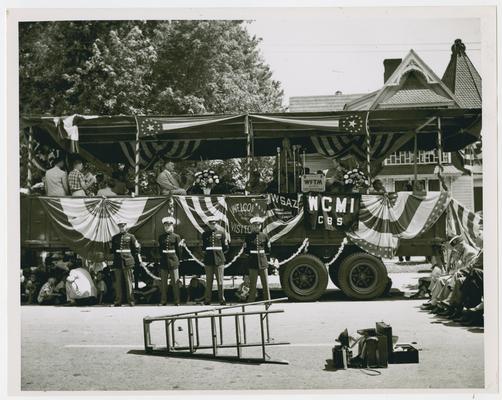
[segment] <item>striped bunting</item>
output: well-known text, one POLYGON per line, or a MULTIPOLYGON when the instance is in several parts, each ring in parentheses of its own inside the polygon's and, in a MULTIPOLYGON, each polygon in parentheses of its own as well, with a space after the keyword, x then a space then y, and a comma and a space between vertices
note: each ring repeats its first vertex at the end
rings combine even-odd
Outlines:
POLYGON ((447 210, 447 233, 448 237, 452 237, 460 235, 472 246, 478 249, 481 249, 483 245, 483 239, 482 235, 483 227, 483 218, 479 215, 468 210, 457 201, 452 199, 447 210))
POLYGON ((200 233, 204 231, 208 225, 208 217, 213 216, 219 217, 220 222, 216 224, 220 229, 224 230, 229 242, 231 239, 229 223, 227 216, 227 204, 224 196, 174 196, 176 202, 183 210, 195 229, 200 233))
MULTIPOLYGON (((191 156, 198 148, 201 142, 200 140, 174 140, 176 141, 160 142, 140 141, 140 153, 139 162, 141 167, 147 168, 160 157, 164 157, 176 159, 185 159, 191 156)), ((135 167, 135 151, 136 141, 119 141, 120 147, 127 161, 131 167, 135 167)))
POLYGON ((102 261, 110 252, 110 240, 119 230, 116 222, 120 219, 126 221, 129 228, 140 226, 158 212, 170 200, 163 198, 104 198, 54 197, 39 197, 42 206, 59 237, 69 248, 76 252, 84 258, 94 261, 102 261))
POLYGON ((263 226, 263 232, 267 234, 271 242, 276 241, 291 231, 303 218, 303 198, 301 194, 298 194, 298 198, 297 200, 299 205, 298 214, 287 220, 283 220, 280 210, 274 202, 273 199, 274 194, 267 194, 267 209, 263 226))
MULTIPOLYGON (((366 161, 366 137, 359 135, 333 135, 329 136, 312 136, 311 140, 317 152, 326 157, 344 158, 349 155, 353 155, 361 161, 366 161)), ((411 134, 371 134, 370 139, 371 157, 374 159, 383 159, 398 149, 411 139, 411 134)))
POLYGON ((388 258, 393 257, 399 245, 399 239, 412 239, 427 231, 439 218, 445 211, 450 201, 449 192, 430 192, 424 197, 419 197, 407 192, 399 192, 394 200, 385 195, 363 195, 360 202, 359 225, 357 229, 346 233, 349 239, 364 250, 376 256, 388 258))

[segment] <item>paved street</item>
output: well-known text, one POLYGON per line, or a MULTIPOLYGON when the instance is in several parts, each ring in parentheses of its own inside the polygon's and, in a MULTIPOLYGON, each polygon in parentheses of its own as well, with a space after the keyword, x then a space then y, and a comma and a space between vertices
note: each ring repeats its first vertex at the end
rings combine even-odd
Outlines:
MULTIPOLYGON (((332 286, 319 302, 311 303, 283 303, 274 305, 271 309, 282 309, 286 312, 271 317, 271 336, 277 341, 288 341, 290 345, 269 347, 268 352, 272 358, 290 361, 288 365, 231 363, 211 360, 174 358, 145 354, 143 350, 142 318, 147 315, 159 315, 198 309, 202 306, 163 307, 145 306, 115 308, 103 307, 54 307, 22 306, 22 390, 187 390, 210 389, 316 389, 393 388, 479 388, 484 386, 483 347, 483 329, 463 327, 419 310, 422 300, 411 300, 406 297, 414 290, 419 276, 425 275, 426 265, 403 265, 393 264, 388 266, 394 285, 390 296, 376 301, 364 302, 349 301, 332 286), (391 365, 378 376, 370 376, 357 369, 335 371, 330 363, 331 349, 338 334, 346 327, 355 336, 357 329, 373 327, 376 321, 384 321, 392 325, 394 334, 399 336, 399 342, 415 342, 420 351, 420 364, 391 365)), ((164 342, 160 325, 152 328, 152 341, 162 346, 164 342)), ((248 320, 248 340, 258 335, 258 324, 248 320)), ((186 333, 186 322, 176 334, 180 344, 186 333)), ((246 350, 246 354, 258 356, 260 349, 246 350)), ((273 290, 273 297, 282 297, 282 291, 277 288, 273 290)), ((225 326, 224 331, 233 334, 232 324, 225 326)), ((210 343, 210 336, 206 335, 205 343, 210 343)), ((224 354, 234 354, 233 348, 224 354)))

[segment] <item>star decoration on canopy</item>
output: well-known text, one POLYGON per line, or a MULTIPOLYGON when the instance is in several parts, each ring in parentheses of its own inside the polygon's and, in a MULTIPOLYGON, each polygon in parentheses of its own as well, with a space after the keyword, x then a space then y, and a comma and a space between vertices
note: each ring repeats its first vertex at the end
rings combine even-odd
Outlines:
POLYGON ((146 136, 159 134, 162 130, 162 123, 159 121, 155 119, 147 117, 145 118, 138 117, 138 127, 140 136, 146 136))
POLYGON ((356 114, 350 114, 341 118, 340 122, 340 126, 341 130, 346 131, 350 133, 364 133, 363 126, 363 120, 361 116, 356 114))

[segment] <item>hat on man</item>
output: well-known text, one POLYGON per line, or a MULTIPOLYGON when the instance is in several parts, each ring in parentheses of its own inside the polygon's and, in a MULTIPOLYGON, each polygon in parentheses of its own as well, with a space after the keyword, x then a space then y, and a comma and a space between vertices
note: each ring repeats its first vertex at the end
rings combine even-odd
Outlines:
POLYGON ((214 216, 210 216, 207 218, 208 222, 216 222, 220 221, 220 218, 218 216, 212 215, 214 216))
POLYGON ((176 222, 174 217, 170 216, 162 218, 162 223, 164 224, 168 223, 166 224, 175 224, 175 222, 176 222))
POLYGON ((117 225, 127 225, 127 222, 123 219, 118 219, 117 221, 117 225))
POLYGON ((259 216, 255 216, 250 219, 250 223, 253 224, 257 223, 258 224, 262 224, 264 222, 264 218, 263 218, 259 216))

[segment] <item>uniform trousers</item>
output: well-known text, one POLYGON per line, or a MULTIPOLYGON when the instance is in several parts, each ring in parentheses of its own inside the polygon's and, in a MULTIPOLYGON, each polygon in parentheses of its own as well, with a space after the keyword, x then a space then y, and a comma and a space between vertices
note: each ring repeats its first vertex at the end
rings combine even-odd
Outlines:
POLYGON ((127 302, 130 303, 134 302, 133 289, 133 273, 132 268, 124 267, 122 268, 114 269, 115 285, 115 304, 122 304, 122 300, 123 294, 122 289, 124 284, 125 287, 127 302))
POLYGON ((225 301, 223 286, 224 269, 223 265, 216 266, 212 265, 205 265, 206 279, 206 285, 205 298, 205 302, 209 303, 211 302, 213 281, 213 275, 215 275, 217 283, 218 291, 218 297, 220 302, 225 301))
POLYGON ((263 291, 263 300, 270 300, 270 293, 268 283, 268 268, 259 268, 257 269, 253 268, 249 268, 249 282, 250 280, 249 296, 248 298, 249 302, 254 302, 256 299, 256 293, 257 279, 259 275, 263 291))
POLYGON ((178 267, 173 269, 160 269, 161 285, 161 304, 167 304, 168 278, 171 279, 169 283, 173 291, 174 301, 175 305, 180 303, 180 292, 178 283, 179 277, 179 271, 178 267))

